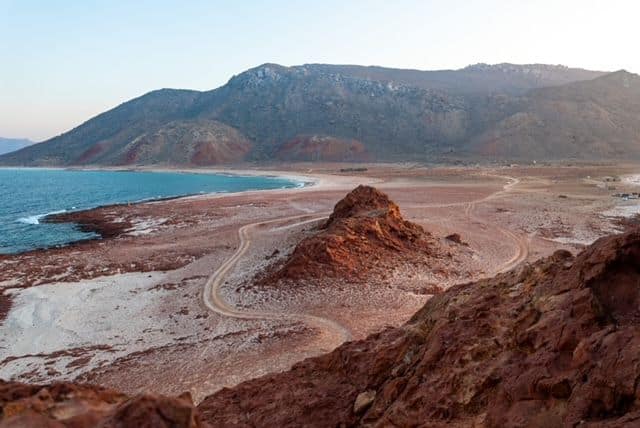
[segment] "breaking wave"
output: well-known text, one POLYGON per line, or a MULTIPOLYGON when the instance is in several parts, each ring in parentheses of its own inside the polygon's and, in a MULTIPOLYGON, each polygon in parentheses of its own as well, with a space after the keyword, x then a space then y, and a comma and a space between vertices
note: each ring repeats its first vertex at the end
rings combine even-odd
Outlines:
POLYGON ((40 224, 40 220, 45 217, 50 215, 59 214, 66 212, 68 210, 59 210, 57 211, 53 211, 48 213, 35 215, 24 217, 18 219, 17 222, 27 224, 33 225, 37 225, 40 224))

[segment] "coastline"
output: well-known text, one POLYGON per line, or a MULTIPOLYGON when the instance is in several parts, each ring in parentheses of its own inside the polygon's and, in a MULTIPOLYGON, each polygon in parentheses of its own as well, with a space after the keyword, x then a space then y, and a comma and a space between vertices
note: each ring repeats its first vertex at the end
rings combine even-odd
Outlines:
MULTIPOLYGON (((240 308, 314 314, 349 326, 355 337, 363 337, 391 322, 400 324, 425 300, 425 284, 444 284, 430 265, 398 265, 392 273, 369 287, 352 287, 340 281, 328 281, 325 287, 300 286, 280 290, 252 285, 253 278, 273 264, 283 262, 302 239, 316 232, 312 225, 292 218, 312 219, 328 213, 345 194, 359 184, 372 183, 396 201, 404 216, 449 245, 445 237, 457 232, 474 254, 459 272, 462 276, 486 275, 507 265, 548 255, 560 248, 576 251, 576 246, 543 239, 604 232, 605 223, 594 211, 612 203, 610 192, 582 179, 610 175, 613 171, 562 169, 520 170, 428 169, 400 166, 370 167, 365 174, 342 174, 338 165, 322 165, 310 171, 298 165, 282 165, 283 175, 314 178, 307 187, 201 195, 90 210, 99 220, 130 224, 135 233, 125 232, 115 238, 97 239, 28 254, 0 258, 0 282, 8 313, 4 325, 7 345, 1 357, 10 358, 1 368, 4 374, 25 381, 76 379, 122 389, 135 394, 145 387, 171 394, 189 389, 197 401, 219 389, 274 370, 279 371, 324 349, 317 346, 318 331, 294 324, 231 319, 205 310, 202 300, 206 280, 243 246, 239 231, 252 224, 249 245, 221 288, 225 300, 240 308), (514 182, 506 174, 520 179, 505 192, 504 184, 514 182), (16 338, 22 340, 20 348, 15 347, 16 338), (105 349, 89 348, 98 343, 105 349)), ((247 170, 238 168, 195 172, 242 173, 247 170)), ((275 169, 249 170, 252 174, 277 175, 275 169)), ((451 276, 451 286, 460 276, 451 276)))
POLYGON ((156 167, 128 169, 111 167, 81 168, 31 167, 8 168, 9 169, 30 169, 80 171, 135 172, 168 173, 200 174, 241 177, 257 177, 285 179, 293 183, 291 187, 264 189, 251 189, 229 192, 223 191, 203 193, 194 193, 128 202, 100 205, 86 209, 47 213, 38 219, 42 223, 67 223, 74 224, 83 232, 95 234, 97 236, 74 240, 63 244, 48 246, 42 246, 19 252, 0 254, 0 259, 13 256, 34 255, 51 250, 71 249, 97 242, 119 237, 135 230, 135 225, 128 221, 120 221, 104 214, 106 210, 132 207, 149 204, 162 204, 179 200, 204 200, 268 194, 292 194, 304 191, 330 190, 352 186, 354 181, 370 183, 377 180, 363 176, 339 176, 327 174, 260 169, 214 168, 160 168, 156 167))
POLYGON ((0 257, 6 257, 22 255, 37 254, 47 250, 73 247, 90 242, 114 238, 131 230, 133 226, 130 222, 114 222, 98 213, 106 209, 119 208, 144 204, 162 203, 174 200, 203 197, 208 198, 224 196, 234 196, 248 192, 256 192, 292 190, 316 186, 319 180, 307 175, 281 175, 268 171, 246 171, 183 169, 178 170, 157 168, 149 169, 78 168, 36 167, 13 167, 2 169, 28 170, 87 171, 124 172, 180 173, 189 174, 201 174, 236 177, 258 177, 284 179, 291 182, 291 187, 264 189, 250 189, 232 192, 222 191, 202 193, 188 193, 179 195, 110 204, 98 205, 84 209, 67 211, 61 210, 31 216, 37 219, 37 223, 66 223, 75 224, 81 232, 96 234, 96 236, 72 240, 63 244, 53 245, 43 245, 22 251, 6 253, 0 253, 0 257))

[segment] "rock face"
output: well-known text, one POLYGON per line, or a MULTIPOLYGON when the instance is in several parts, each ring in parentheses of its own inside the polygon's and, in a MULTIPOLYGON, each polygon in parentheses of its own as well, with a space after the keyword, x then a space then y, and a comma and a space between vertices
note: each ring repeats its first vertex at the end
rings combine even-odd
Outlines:
POLYGON ((242 162, 251 149, 251 142, 234 128, 213 120, 178 120, 170 122, 156 129, 150 129, 125 144, 121 144, 110 140, 101 142, 88 148, 82 152, 76 162, 80 164, 111 164, 120 165, 143 164, 196 165, 215 165, 242 162))
POLYGON ((403 219, 398 206, 389 199, 387 195, 372 187, 360 185, 340 201, 336 205, 332 214, 320 232, 300 242, 290 257, 280 269, 270 276, 270 280, 307 278, 316 276, 353 277, 364 277, 372 269, 384 269, 394 264, 401 259, 409 260, 413 258, 438 255, 442 252, 437 241, 420 226, 403 219))
POLYGON ((567 426, 606 427, 640 426, 640 231, 636 230, 620 235, 601 239, 576 257, 561 251, 530 266, 486 280, 458 286, 434 297, 403 327, 387 329, 362 341, 347 343, 329 354, 301 362, 287 372, 248 381, 232 389, 225 389, 207 398, 199 406, 205 419, 216 426, 315 426, 319 427, 352 426, 556 427, 567 426))
POLYGON ((59 428, 68 427, 79 428, 108 427, 117 428, 151 427, 194 428, 207 426, 202 423, 190 397, 186 395, 176 398, 170 398, 153 395, 142 395, 131 398, 117 392, 98 387, 65 383, 46 385, 29 385, 0 381, 0 398, 1 412, 0 427, 38 427, 59 428))
POLYGON ((251 142, 234 128, 215 121, 209 120, 190 121, 189 120, 172 122, 153 132, 144 134, 137 138, 114 154, 114 161, 123 164, 141 164, 162 163, 182 165, 215 165, 242 162, 251 149, 251 142))
POLYGON ((369 161, 373 160, 371 155, 367 151, 366 146, 360 141, 349 139, 343 139, 327 136, 311 135, 313 136, 299 136, 287 142, 278 148, 274 156, 276 159, 284 161, 316 161, 339 162, 369 161))

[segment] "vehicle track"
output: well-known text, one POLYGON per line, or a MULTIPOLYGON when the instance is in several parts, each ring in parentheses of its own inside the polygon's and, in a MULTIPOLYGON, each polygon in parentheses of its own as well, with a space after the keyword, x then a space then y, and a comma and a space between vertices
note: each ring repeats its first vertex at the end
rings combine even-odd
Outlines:
MULTIPOLYGON (((468 202, 457 202, 438 204, 417 204, 405 206, 408 208, 447 208, 459 206, 464 206, 464 213, 470 222, 486 223, 482 218, 478 217, 473 214, 477 204, 486 202, 499 197, 511 191, 516 185, 520 183, 520 179, 515 177, 495 174, 480 174, 484 176, 505 179, 508 181, 501 190, 490 194, 484 197, 468 202)), ((529 243, 527 238, 520 236, 508 229, 495 224, 490 225, 515 244, 515 253, 511 258, 500 265, 491 275, 505 272, 514 268, 527 259, 529 252, 529 243)))
POLYGON ((208 309, 221 315, 234 318, 253 320, 282 320, 301 321, 318 329, 329 337, 325 338, 329 343, 329 347, 335 347, 347 340, 351 340, 352 336, 348 329, 340 324, 330 319, 308 314, 290 314, 278 312, 242 310, 232 306, 225 300, 221 293, 221 286, 229 273, 248 250, 251 244, 250 232, 257 227, 303 219, 297 222, 286 226, 288 228, 318 221, 327 217, 329 213, 320 213, 313 215, 309 213, 247 224, 239 228, 238 232, 239 240, 239 245, 235 252, 208 278, 203 291, 203 302, 208 309))
MULTIPOLYGON (((503 273, 512 269, 527 259, 529 252, 529 244, 527 238, 519 236, 510 230, 493 223, 492 226, 509 239, 515 243, 516 250, 514 255, 495 270, 493 274, 503 273)), ((484 221, 473 214, 477 203, 491 200, 511 191, 513 187, 520 183, 519 179, 514 177, 491 174, 484 175, 508 179, 510 181, 499 191, 491 194, 484 198, 467 203, 465 210, 465 214, 470 220, 482 223, 484 221)))

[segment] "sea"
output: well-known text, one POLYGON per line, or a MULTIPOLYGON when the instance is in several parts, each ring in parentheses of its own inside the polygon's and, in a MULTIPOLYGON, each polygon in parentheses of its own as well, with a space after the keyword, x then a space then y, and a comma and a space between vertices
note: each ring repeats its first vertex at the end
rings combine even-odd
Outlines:
POLYGON ((57 224, 44 222, 43 218, 50 214, 89 209, 105 205, 131 203, 199 194, 237 192, 252 190, 290 188, 304 186, 303 182, 287 178, 275 177, 196 173, 122 171, 99 171, 29 168, 14 169, 0 168, 0 254, 13 254, 36 249, 60 246, 83 240, 97 238, 96 234, 80 231, 76 224, 57 224))

